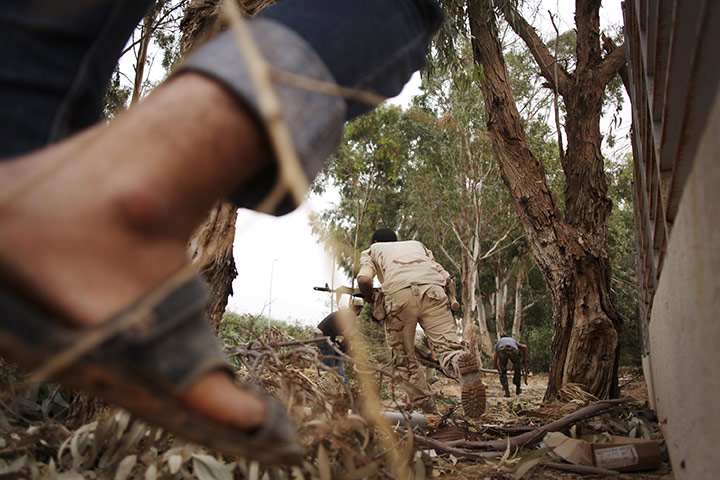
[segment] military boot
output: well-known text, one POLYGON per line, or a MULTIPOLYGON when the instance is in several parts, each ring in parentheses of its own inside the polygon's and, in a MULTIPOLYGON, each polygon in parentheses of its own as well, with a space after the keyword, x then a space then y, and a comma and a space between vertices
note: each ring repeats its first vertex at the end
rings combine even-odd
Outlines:
POLYGON ((521 386, 520 385, 516 385, 516 395, 520 395, 522 392, 521 386))
POLYGON ((485 410, 486 406, 486 386, 482 381, 481 374, 476 357, 472 352, 467 352, 460 355, 458 359, 458 369, 460 374, 461 394, 461 400, 464 412, 468 416, 474 418, 480 417, 485 410))
POLYGON ((504 397, 508 397, 512 396, 510 394, 508 380, 506 377, 501 376, 500 380, 504 391, 504 397))

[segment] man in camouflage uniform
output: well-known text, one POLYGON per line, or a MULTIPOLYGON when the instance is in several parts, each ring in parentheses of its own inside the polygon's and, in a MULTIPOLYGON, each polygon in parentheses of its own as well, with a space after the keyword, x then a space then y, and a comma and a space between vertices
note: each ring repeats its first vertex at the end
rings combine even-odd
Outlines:
POLYGON ((527 362, 527 346, 519 343, 513 338, 504 334, 498 341, 495 346, 495 351, 493 360, 494 366, 500 373, 500 381, 505 393, 505 397, 510 397, 509 387, 507 374, 508 362, 511 362, 514 370, 513 382, 516 387, 516 395, 521 395, 521 384, 522 368, 527 362))
POLYGON ((439 379, 437 375, 437 370, 439 367, 439 363, 435 354, 432 346, 423 331, 418 328, 415 333, 415 343, 414 347, 416 357, 424 373, 426 381, 430 385, 434 384, 439 379))
POLYGON ((459 340, 445 287, 450 277, 448 273, 439 263, 435 262, 431 251, 418 241, 398 241, 395 232, 384 227, 373 234, 371 247, 362 252, 360 268, 357 278, 359 287, 367 302, 374 302, 373 277, 377 277, 382 286, 380 290, 384 297, 384 324, 387 342, 391 350, 393 368, 398 375, 409 383, 406 387, 406 392, 413 405, 429 413, 438 411, 430 387, 419 368, 414 347, 416 325, 420 325, 431 344, 443 371, 447 376, 459 379, 462 387, 462 403, 465 414, 471 417, 479 417, 485 410, 485 389, 475 354, 464 350, 459 340))

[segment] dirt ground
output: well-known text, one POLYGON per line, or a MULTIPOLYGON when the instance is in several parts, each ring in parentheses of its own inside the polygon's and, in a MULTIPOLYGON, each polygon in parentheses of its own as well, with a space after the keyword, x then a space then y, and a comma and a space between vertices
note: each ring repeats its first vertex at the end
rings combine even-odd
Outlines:
MULTIPOLYGON (((225 458, 207 451, 203 447, 179 442, 172 436, 130 419, 130 415, 78 396, 70 405, 63 404, 56 388, 48 383, 28 397, 8 396, 0 405, 0 478, 60 479, 199 478, 229 478, 227 472, 217 476, 201 475, 201 471, 234 472, 233 478, 396 478, 378 461, 387 454, 387 449, 359 415, 348 416, 344 401, 335 395, 332 384, 325 390, 315 367, 286 373, 294 379, 306 379, 310 390, 298 389, 295 397, 325 399, 301 425, 308 454, 302 466, 291 472, 269 468, 264 472, 251 472, 243 459, 225 458), (55 410, 70 410, 64 425, 48 417, 55 410)), ((446 447, 467 440, 494 441, 544 426, 593 401, 574 389, 560 401, 542 404, 547 382, 547 375, 531 375, 520 396, 504 397, 496 374, 485 374, 488 399, 486 413, 474 420, 465 417, 460 406, 460 389, 455 381, 442 377, 432 386, 439 396, 441 416, 427 416, 428 425, 418 429, 412 452, 416 478, 469 479, 552 479, 608 478, 604 476, 567 473, 550 468, 547 462, 560 462, 548 456, 547 450, 529 448, 514 452, 490 452, 476 449, 467 451, 484 457, 468 459, 458 451, 448 451, 446 447), (420 446, 420 436, 435 442, 434 447, 420 446)), ((586 433, 639 434, 662 442, 656 421, 647 416, 645 382, 639 369, 623 369, 620 381, 622 393, 637 399, 599 415, 579 421, 562 432, 569 435, 586 433)), ((614 477, 624 480, 674 480, 665 454, 661 467, 655 471, 624 473, 614 477)), ((403 445, 411 446, 406 432, 400 431, 403 445)), ((387 400, 385 408, 402 405, 387 400)))
MULTIPOLYGON (((497 374, 485 374, 484 380, 487 385, 487 411, 476 427, 481 432, 496 426, 519 428, 524 427, 537 428, 570 413, 567 402, 560 401, 549 404, 542 403, 547 384, 547 374, 529 375, 527 385, 523 384, 521 395, 516 395, 511 385, 511 397, 505 398, 497 374)), ((542 463, 559 461, 547 457, 523 476, 516 476, 521 466, 534 456, 532 451, 525 450, 504 460, 500 458, 490 459, 483 463, 458 459, 443 454, 433 458, 435 464, 433 477, 447 479, 543 479, 609 478, 602 475, 573 474, 542 467, 542 463)), ((643 410, 647 401, 647 388, 640 368, 623 368, 619 381, 622 395, 632 397, 637 401, 620 413, 614 412, 599 417, 596 422, 616 425, 623 422, 623 418, 613 418, 633 410, 643 410)), ((662 444, 663 460, 661 467, 654 471, 622 473, 614 478, 625 480, 670 480, 674 478, 662 444)), ((448 404, 460 404, 460 389, 458 383, 442 376, 431 387, 445 399, 445 410, 448 404)), ((468 432, 445 426, 434 432, 430 431, 429 436, 445 441, 461 438, 468 432)), ((654 439, 662 441, 656 422, 653 431, 654 439)))

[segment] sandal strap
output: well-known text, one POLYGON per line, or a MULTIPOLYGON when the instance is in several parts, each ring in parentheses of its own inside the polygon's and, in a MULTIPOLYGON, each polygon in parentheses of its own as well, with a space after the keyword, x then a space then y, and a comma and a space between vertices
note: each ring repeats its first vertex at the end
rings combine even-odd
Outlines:
MULTIPOLYGON (((234 378, 234 371, 227 362, 217 339, 212 331, 204 311, 209 290, 200 275, 196 275, 174 289, 146 312, 147 317, 133 327, 126 329, 104 341, 98 347, 83 355, 77 362, 89 362, 101 365, 103 370, 114 370, 121 376, 133 376, 132 380, 140 383, 150 390, 171 392, 174 396, 181 394, 208 372, 219 369, 234 378)), ((97 327, 79 329, 69 325, 56 316, 39 310, 8 292, 0 290, 0 350, 8 350, 12 359, 28 370, 39 368, 59 354, 71 348, 87 335, 93 335, 124 319, 143 303, 142 299, 97 327)), ((51 376, 65 376, 73 370, 73 363, 51 376)))
MULTIPOLYGON (((88 359, 97 359, 107 365, 107 358, 113 358, 122 363, 119 367, 126 372, 131 372, 150 389, 154 388, 180 395, 211 370, 222 370, 234 378, 234 371, 227 362, 217 339, 204 312, 209 295, 207 286, 200 276, 196 275, 173 290, 152 309, 146 320, 135 327, 128 329, 88 355, 88 359)), ((132 306, 109 321, 120 321, 126 311, 132 311, 132 306)))

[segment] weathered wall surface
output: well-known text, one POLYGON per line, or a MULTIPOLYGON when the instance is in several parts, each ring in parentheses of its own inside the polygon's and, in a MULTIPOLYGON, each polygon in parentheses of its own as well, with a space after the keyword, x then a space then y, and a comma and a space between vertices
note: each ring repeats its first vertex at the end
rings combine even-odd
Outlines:
POLYGON ((720 102, 716 101, 708 122, 688 181, 683 192, 676 222, 673 227, 661 276, 654 300, 649 328, 651 355, 649 365, 655 406, 668 444, 674 473, 677 479, 717 479, 720 471, 720 102))

